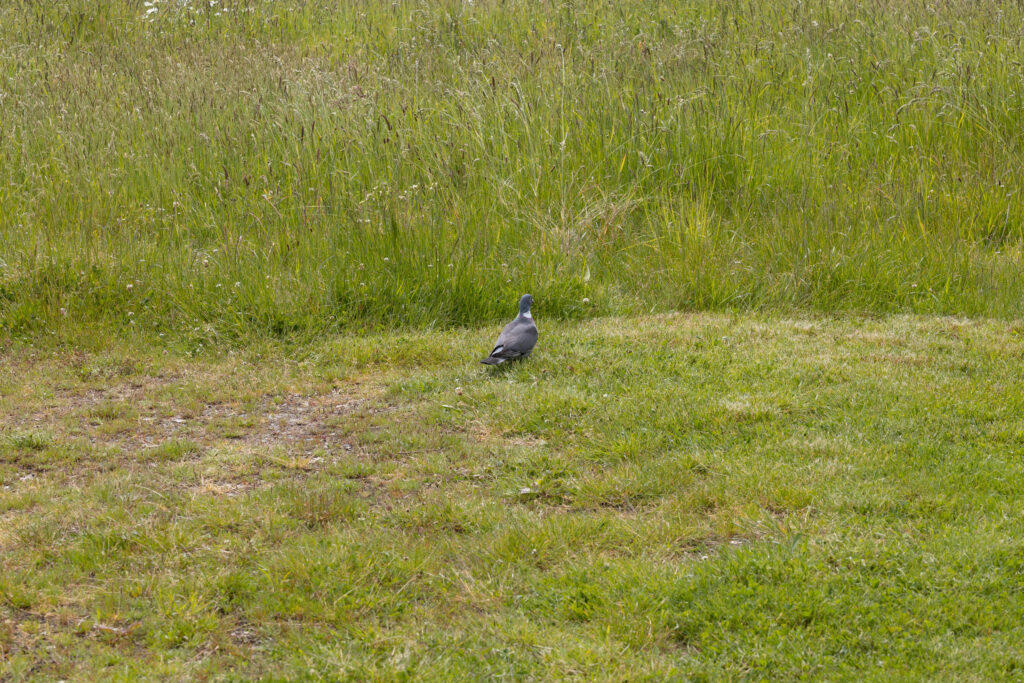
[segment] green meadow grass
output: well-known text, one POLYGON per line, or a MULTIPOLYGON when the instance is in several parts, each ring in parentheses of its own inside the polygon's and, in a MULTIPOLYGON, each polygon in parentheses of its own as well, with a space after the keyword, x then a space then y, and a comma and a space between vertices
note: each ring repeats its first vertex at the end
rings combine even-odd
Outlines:
POLYGON ((340 337, 295 350, 266 344, 197 359, 123 346, 103 351, 42 351, 19 345, 0 360, 0 676, 6 680, 293 680, 642 679, 1011 680, 1024 668, 1024 382, 1024 331, 1020 324, 925 317, 798 319, 744 314, 648 317, 545 325, 535 356, 518 366, 486 372, 470 352, 487 349, 495 329, 340 337))
POLYGON ((7 0, 0 16, 0 680, 845 679, 1003 680, 1024 677, 1024 327, 1022 163, 1024 159, 1024 8, 1018 3, 603 1, 66 0, 59 3, 7 0), (490 372, 476 365, 523 291, 534 293, 542 341, 528 362, 490 372))
POLYGON ((708 0, 468 1, 282 0, 39 2, 9 0, 0 9, 0 323, 9 334, 30 335, 95 325, 114 331, 132 326, 213 343, 254 334, 284 336, 369 327, 470 325, 498 320, 522 291, 532 291, 545 314, 568 320, 597 314, 704 309, 848 310, 1020 317, 1024 293, 1021 271, 1024 74, 1020 60, 1024 13, 1018 2, 712 2, 708 0))

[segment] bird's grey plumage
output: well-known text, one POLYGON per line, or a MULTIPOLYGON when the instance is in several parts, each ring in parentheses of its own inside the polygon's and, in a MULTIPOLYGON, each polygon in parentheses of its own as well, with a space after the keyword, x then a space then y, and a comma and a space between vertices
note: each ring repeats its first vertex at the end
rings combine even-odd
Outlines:
POLYGON ((530 307, 532 303, 532 295, 526 294, 521 297, 519 308, 519 314, 513 321, 506 325, 499 336, 494 348, 487 358, 481 359, 481 363, 491 365, 498 365, 508 361, 524 358, 530 354, 538 340, 538 331, 530 312, 530 307))

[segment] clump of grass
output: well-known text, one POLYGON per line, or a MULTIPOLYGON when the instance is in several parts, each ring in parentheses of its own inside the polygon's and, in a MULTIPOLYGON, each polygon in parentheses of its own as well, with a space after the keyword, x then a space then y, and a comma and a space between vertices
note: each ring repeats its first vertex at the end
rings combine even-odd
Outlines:
POLYGON ((18 431, 5 435, 4 440, 9 448, 19 451, 42 451, 52 446, 54 442, 51 435, 40 431, 18 431))
POLYGON ((198 454, 202 448, 194 441, 186 439, 171 439, 161 443, 154 448, 148 451, 148 455, 151 459, 159 461, 180 461, 198 454))
POLYGON ((192 350, 251 333, 291 336, 356 327, 462 325, 502 318, 523 290, 534 293, 540 316, 571 318, 612 311, 760 308, 926 312, 1018 316, 1023 310, 1020 115, 1024 103, 1016 57, 1024 9, 1003 3, 750 5, 724 7, 715 2, 503 3, 230 2, 214 5, 118 2, 37 6, 13 2, 0 13, 0 69, 7 89, 0 101, 0 203, 0 327, 15 334, 80 328, 143 329, 184 339, 192 350))
POLYGON ((129 403, 125 401, 111 399, 102 401, 88 408, 87 414, 93 421, 100 422, 105 422, 134 417, 138 411, 129 403))

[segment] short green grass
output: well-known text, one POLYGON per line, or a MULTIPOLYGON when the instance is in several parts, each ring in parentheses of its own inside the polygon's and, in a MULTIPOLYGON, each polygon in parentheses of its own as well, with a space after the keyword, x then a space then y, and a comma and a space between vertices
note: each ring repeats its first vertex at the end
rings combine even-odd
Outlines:
POLYGON ((309 678, 360 680, 765 678, 1007 680, 1024 671, 1024 382, 1024 327, 1017 323, 927 317, 829 318, 704 314, 543 324, 541 344, 528 362, 491 372, 476 364, 496 329, 332 337, 300 348, 266 343, 198 358, 125 344, 103 351, 54 351, 16 343, 0 362, 0 679, 83 680, 309 678))
POLYGON ((1020 55, 1024 10, 1018 2, 908 2, 650 0, 219 0, 121 0, 7 1, 0 10, 0 327, 15 335, 59 333, 89 323, 114 331, 134 327, 187 338, 206 347, 249 335, 293 336, 367 327, 472 325, 497 321, 522 291, 531 291, 545 314, 565 319, 612 313, 755 309, 940 313, 1014 318, 1024 313, 1022 262, 1024 99, 1020 55))

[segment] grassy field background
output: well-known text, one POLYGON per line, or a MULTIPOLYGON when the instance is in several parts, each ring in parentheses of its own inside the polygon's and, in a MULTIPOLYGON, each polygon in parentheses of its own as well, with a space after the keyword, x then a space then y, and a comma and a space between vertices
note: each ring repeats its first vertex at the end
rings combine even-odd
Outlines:
POLYGON ((1024 677, 1024 277, 1024 118, 1024 5, 998 2, 824 2, 235 0, 0 1, 0 680, 127 680, 796 679, 1004 680, 1024 677), (535 295, 541 342, 528 362, 489 374, 477 364, 524 291, 535 295))
POLYGON ((543 313, 561 318, 671 310, 772 308, 1020 316, 1024 292, 1021 277, 1024 11, 1018 3, 571 1, 504 0, 415 2, 262 0, 37 3, 13 0, 0 10, 0 322, 14 335, 79 327, 84 320, 111 329, 135 327, 215 342, 254 334, 288 336, 350 328, 468 324, 498 320, 521 292, 532 291, 543 313))
POLYGON ((337 337, 296 354, 269 345, 200 360, 127 347, 59 352, 17 348, 0 361, 0 573, 0 677, 81 680, 197 679, 458 680, 601 680, 766 678, 772 680, 1014 680, 1024 668, 1024 382, 1024 328, 1016 324, 929 318, 830 321, 753 316, 698 315, 547 324, 536 357, 504 372, 486 373, 466 354, 491 342, 494 330, 337 337))

